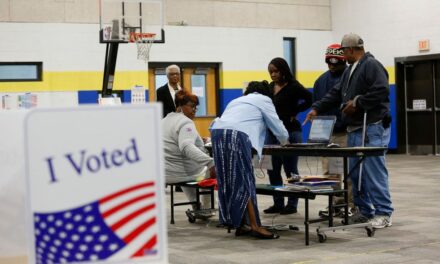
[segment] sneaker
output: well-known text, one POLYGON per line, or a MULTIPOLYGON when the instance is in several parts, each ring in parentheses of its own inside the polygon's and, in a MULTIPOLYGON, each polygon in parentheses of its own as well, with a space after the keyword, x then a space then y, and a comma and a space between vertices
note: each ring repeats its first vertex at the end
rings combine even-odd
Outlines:
POLYGON ((328 217, 329 215, 329 211, 327 206, 325 209, 319 210, 319 216, 322 217, 328 217))
MULTIPOLYGON (((369 222, 371 219, 365 216, 362 213, 358 212, 357 212, 352 215, 352 216, 348 218, 348 224, 352 224, 365 223, 369 222)), ((345 224, 343 219, 342 223, 345 224)))
MULTIPOLYGON (((335 212, 334 217, 344 218, 345 216, 345 208, 341 208, 339 209, 335 212)), ((352 217, 354 214, 354 210, 352 208, 348 208, 348 217, 352 217)))
POLYGON ((202 210, 204 209, 197 211, 192 212, 194 213, 194 217, 197 219, 207 220, 208 219, 216 215, 215 214, 215 213, 210 210, 202 210))
POLYGON ((297 213, 297 208, 292 206, 286 205, 288 206, 286 206, 281 210, 280 214, 283 215, 292 214, 297 213))
MULTIPOLYGON (((319 211, 319 216, 322 217, 329 217, 329 210, 327 206, 325 209, 319 211)), ((337 217, 340 214, 341 210, 342 209, 336 208, 334 208, 334 210, 333 217, 337 217)))
POLYGON ((281 213, 282 210, 283 209, 275 206, 272 206, 262 211, 266 214, 272 214, 281 213))
POLYGON ((392 220, 391 216, 383 215, 377 215, 370 220, 372 227, 373 227, 377 229, 381 229, 383 228, 392 226, 392 220))

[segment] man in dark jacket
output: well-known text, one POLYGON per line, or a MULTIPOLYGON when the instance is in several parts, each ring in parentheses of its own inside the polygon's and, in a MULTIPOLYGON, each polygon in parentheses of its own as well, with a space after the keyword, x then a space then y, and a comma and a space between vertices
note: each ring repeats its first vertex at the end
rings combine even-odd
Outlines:
MULTIPOLYGON (((325 51, 325 62, 328 67, 328 71, 325 72, 315 81, 313 89, 313 102, 316 102, 322 99, 333 87, 339 83, 343 73, 347 67, 346 63, 346 59, 340 44, 330 44, 325 51)), ((347 137, 346 126, 341 117, 341 110, 339 106, 335 106, 325 112, 321 112, 320 115, 327 116, 336 116, 337 120, 334 128, 331 141, 342 146, 346 146, 347 137)), ((324 175, 334 175, 341 179, 342 177, 343 163, 342 158, 330 158, 322 157, 322 170, 324 175)), ((350 215, 354 208, 353 197, 351 190, 352 186, 350 178, 347 181, 348 193, 349 213, 350 215)), ((335 204, 340 204, 345 203, 343 197, 334 197, 333 202, 335 204)), ((337 207, 334 212, 336 216, 344 215, 345 211, 337 207)), ((324 209, 319 212, 319 216, 328 216, 328 209, 324 209)))
POLYGON ((176 110, 175 104, 174 100, 176 92, 182 89, 179 84, 180 80, 180 68, 176 65, 171 65, 166 68, 166 74, 168 79, 168 83, 161 87, 157 89, 156 93, 158 102, 162 102, 163 106, 163 117, 165 117, 168 113, 177 111, 176 110))
MULTIPOLYGON (((356 146, 387 147, 390 139, 390 122, 388 73, 381 63, 374 58, 372 54, 364 51, 364 42, 358 35, 351 33, 344 36, 341 43, 342 49, 350 67, 345 70, 338 85, 331 89, 321 100, 314 103, 311 110, 308 114, 305 122, 335 106, 341 106, 342 112, 342 120, 346 122, 348 134, 348 146, 356 146), (366 133, 364 142, 362 142, 364 112, 366 116, 366 133)), ((375 228, 384 228, 392 225, 391 217, 393 210, 389 189, 388 178, 388 173, 384 156, 368 157, 363 161, 361 185, 358 185, 360 175, 359 170, 353 171, 352 175, 354 203, 360 211, 350 219, 354 222, 365 222, 370 221, 375 228)), ((359 158, 350 158, 350 171, 359 158)))
MULTIPOLYGON (((333 44, 328 46, 325 53, 325 62, 328 67, 328 71, 325 72, 315 81, 313 89, 313 102, 321 100, 333 87, 339 83, 342 75, 346 68, 346 60, 340 44, 333 44)), ((341 119, 341 110, 339 106, 335 106, 324 113, 319 113, 322 115, 333 115, 337 117, 337 120, 334 128, 334 132, 339 133, 346 133, 346 126, 341 119)))

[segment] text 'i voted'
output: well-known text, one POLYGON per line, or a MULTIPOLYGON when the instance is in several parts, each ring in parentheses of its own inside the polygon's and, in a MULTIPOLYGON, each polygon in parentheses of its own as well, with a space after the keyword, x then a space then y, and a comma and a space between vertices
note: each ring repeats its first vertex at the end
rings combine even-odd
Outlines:
POLYGON ((135 139, 131 138, 128 146, 124 148, 120 149, 107 150, 104 148, 98 153, 91 153, 84 149, 80 150, 77 152, 66 153, 60 157, 47 157, 45 161, 48 167, 50 176, 50 181, 55 184, 59 179, 56 174, 55 165, 59 162, 66 162, 72 170, 74 172, 79 176, 85 173, 96 173, 105 170, 128 165, 141 161, 135 139))

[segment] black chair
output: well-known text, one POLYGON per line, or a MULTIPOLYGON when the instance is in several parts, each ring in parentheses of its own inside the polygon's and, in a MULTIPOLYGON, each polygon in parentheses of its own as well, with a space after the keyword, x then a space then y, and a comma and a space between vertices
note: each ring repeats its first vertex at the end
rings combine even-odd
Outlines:
POLYGON ((176 206, 191 205, 195 205, 195 211, 188 210, 187 213, 188 221, 191 223, 195 223, 196 218, 192 212, 198 212, 202 211, 201 206, 200 199, 200 195, 211 195, 211 208, 205 210, 211 210, 211 211, 215 209, 214 202, 214 186, 206 187, 202 187, 192 181, 187 182, 168 183, 165 185, 171 187, 170 199, 171 211, 171 217, 170 224, 175 224, 174 217, 174 207, 176 206), (175 187, 181 187, 196 188, 196 201, 190 202, 192 201, 182 202, 174 202, 174 193, 175 187))

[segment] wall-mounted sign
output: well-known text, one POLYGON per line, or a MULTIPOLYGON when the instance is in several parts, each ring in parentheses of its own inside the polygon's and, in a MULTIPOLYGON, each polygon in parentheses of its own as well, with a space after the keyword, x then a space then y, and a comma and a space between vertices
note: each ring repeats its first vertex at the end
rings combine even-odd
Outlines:
POLYGON ((159 104, 149 104, 144 106, 92 107, 61 109, 41 109, 30 112, 25 121, 25 148, 28 195, 30 252, 28 263, 167 263, 166 218, 164 207, 164 196, 163 159, 160 130, 161 108, 159 104))
POLYGON ((144 87, 139 85, 135 85, 135 86, 131 88, 131 103, 134 104, 145 104, 146 102, 145 88, 144 87))
POLYGON ((416 99, 418 100, 413 100, 412 105, 413 105, 413 109, 416 110, 426 110, 427 106, 426 101, 425 99, 416 99))
POLYGON ((426 40, 419 40, 419 44, 418 47, 419 51, 429 51, 430 49, 430 43, 428 39, 424 39, 426 40))

